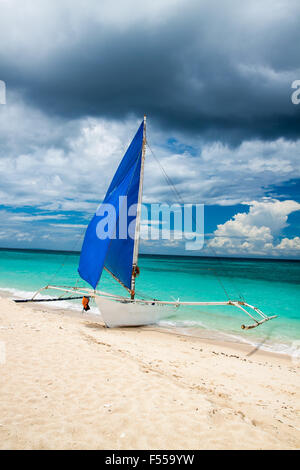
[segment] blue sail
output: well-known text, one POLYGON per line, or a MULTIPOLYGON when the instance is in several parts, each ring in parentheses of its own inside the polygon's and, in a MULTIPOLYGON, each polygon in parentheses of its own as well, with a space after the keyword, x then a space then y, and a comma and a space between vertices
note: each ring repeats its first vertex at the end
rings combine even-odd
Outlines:
POLYGON ((132 235, 134 232, 140 180, 144 127, 143 121, 120 163, 104 199, 87 227, 82 247, 78 271, 80 276, 95 289, 105 266, 126 288, 131 289, 131 285, 134 243, 134 236, 128 236, 128 226, 132 235), (114 209, 113 214, 109 216, 107 208, 109 203, 114 209), (126 211, 133 205, 133 209, 129 217, 126 211), (126 226, 126 237, 124 237, 124 222, 126 226), (103 237, 103 229, 105 234, 103 237))

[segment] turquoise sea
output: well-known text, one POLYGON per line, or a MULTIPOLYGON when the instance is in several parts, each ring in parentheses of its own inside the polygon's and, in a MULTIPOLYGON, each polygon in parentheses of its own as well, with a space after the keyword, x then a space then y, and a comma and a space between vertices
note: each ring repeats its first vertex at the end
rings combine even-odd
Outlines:
MULTIPOLYGON (((139 259, 141 274, 137 280, 137 292, 145 296, 166 300, 178 300, 220 301, 227 300, 227 295, 233 300, 238 300, 243 296, 248 303, 257 306, 269 315, 278 314, 279 318, 271 321, 253 330, 241 330, 241 323, 252 323, 244 314, 234 307, 180 307, 174 316, 160 323, 160 327, 174 328, 182 333, 203 335, 207 337, 217 337, 234 341, 249 342, 254 345, 260 344, 262 348, 293 354, 300 338, 300 261, 255 260, 243 259, 225 259, 148 255, 141 255, 139 259)), ((0 249, 0 290, 7 292, 10 296, 29 297, 38 289, 46 284, 67 285, 86 285, 77 274, 79 254, 62 252, 0 249)), ((105 272, 100 281, 99 289, 124 295, 125 291, 105 272)), ((70 301, 63 306, 80 309, 80 301, 70 301)), ((50 303, 46 305, 56 308, 61 308, 63 303, 50 303)), ((96 313, 96 305, 91 309, 96 313)))

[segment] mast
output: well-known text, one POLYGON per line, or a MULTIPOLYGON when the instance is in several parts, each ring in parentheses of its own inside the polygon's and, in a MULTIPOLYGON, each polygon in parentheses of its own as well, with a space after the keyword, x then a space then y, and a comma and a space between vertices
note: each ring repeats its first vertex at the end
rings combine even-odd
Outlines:
POLYGON ((137 275, 137 265, 139 248, 140 230, 141 210, 142 196, 143 190, 144 168, 145 157, 146 149, 146 115, 144 115, 143 137, 142 146, 141 166, 140 175, 140 180, 138 198, 136 219, 135 232, 134 244, 133 259, 133 265, 131 283, 131 299, 134 299, 135 293, 135 279, 137 275))

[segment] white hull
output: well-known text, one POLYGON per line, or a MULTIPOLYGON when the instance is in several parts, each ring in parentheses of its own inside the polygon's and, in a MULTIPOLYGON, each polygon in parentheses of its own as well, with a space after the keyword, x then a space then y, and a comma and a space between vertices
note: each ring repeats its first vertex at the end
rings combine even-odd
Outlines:
POLYGON ((174 314, 177 306, 164 305, 158 304, 154 302, 150 304, 148 303, 125 301, 121 301, 111 300, 101 296, 96 296, 95 300, 104 322, 110 328, 114 327, 135 326, 148 325, 153 324, 174 314))

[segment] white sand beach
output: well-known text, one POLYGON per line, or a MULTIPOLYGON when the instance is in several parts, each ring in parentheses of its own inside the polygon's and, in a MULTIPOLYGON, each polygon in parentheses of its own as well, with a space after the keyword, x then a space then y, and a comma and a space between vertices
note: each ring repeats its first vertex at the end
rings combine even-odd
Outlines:
POLYGON ((47 310, 43 305, 17 304, 6 298, 0 298, 0 449, 295 449, 300 447, 299 390, 299 366, 288 357, 259 351, 253 352, 251 346, 216 342, 159 331, 153 328, 107 329, 91 317, 58 310, 47 310))

